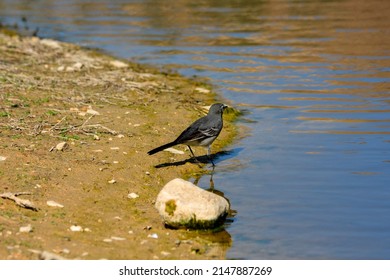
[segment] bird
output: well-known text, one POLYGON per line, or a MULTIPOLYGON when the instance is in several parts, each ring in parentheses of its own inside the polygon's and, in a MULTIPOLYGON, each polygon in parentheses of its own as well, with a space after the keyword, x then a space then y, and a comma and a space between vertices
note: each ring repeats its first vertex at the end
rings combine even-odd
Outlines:
POLYGON ((179 144, 183 144, 187 145, 193 157, 196 158, 190 146, 202 146, 207 148, 207 155, 211 162, 214 167, 215 165, 210 155, 211 149, 211 145, 214 141, 219 135, 223 127, 223 119, 222 117, 224 109, 228 107, 227 105, 220 103, 216 103, 211 105, 207 115, 200 118, 194 122, 188 127, 173 141, 153 149, 148 152, 149 155, 152 155, 156 153, 171 147, 179 144))

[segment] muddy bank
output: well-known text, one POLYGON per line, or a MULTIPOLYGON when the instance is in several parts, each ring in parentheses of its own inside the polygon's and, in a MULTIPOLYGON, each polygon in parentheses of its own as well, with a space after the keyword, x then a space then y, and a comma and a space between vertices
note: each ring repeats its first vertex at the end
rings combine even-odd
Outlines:
MULTIPOLYGON (((148 150, 173 139, 191 122, 205 113, 203 106, 210 105, 217 97, 203 81, 187 79, 171 73, 162 73, 150 68, 118 60, 95 50, 84 49, 77 46, 46 39, 26 38, 0 33, 0 193, 29 193, 18 197, 32 201, 39 211, 19 207, 13 200, 0 199, 0 259, 38 259, 40 252, 46 251, 65 258, 76 259, 224 259, 231 242, 229 234, 225 230, 216 233, 165 229, 154 206, 154 200, 164 184, 176 177, 185 178, 205 171, 190 160, 188 151, 181 155, 164 152, 151 156, 146 155, 148 150), (63 149, 57 149, 56 145, 61 142, 66 143, 63 149)), ((219 151, 235 136, 235 129, 231 122, 235 115, 227 113, 225 117, 225 124, 221 135, 213 145, 213 152, 219 151)), ((198 147, 194 153, 201 155, 205 153, 204 149, 198 147)))

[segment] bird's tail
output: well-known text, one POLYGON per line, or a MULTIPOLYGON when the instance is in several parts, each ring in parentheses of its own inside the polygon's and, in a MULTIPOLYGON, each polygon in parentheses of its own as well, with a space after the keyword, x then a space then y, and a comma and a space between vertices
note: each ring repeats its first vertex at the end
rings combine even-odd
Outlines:
POLYGON ((172 142, 165 144, 149 151, 148 154, 151 155, 152 155, 163 150, 171 147, 177 144, 176 142, 172 142))

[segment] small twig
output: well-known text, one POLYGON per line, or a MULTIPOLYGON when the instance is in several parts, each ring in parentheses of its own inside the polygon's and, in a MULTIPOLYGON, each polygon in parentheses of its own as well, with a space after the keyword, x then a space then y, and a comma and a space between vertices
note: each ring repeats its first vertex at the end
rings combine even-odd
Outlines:
POLYGON ((86 124, 94 115, 91 115, 81 126, 82 129, 86 124))
POLYGON ((24 208, 33 210, 34 211, 38 211, 38 208, 34 206, 34 205, 30 200, 18 198, 17 196, 22 195, 30 195, 33 193, 27 192, 23 192, 13 193, 8 192, 0 194, 0 197, 5 199, 9 199, 13 201, 19 206, 24 208))
POLYGON ((61 120, 49 129, 49 131, 53 131, 52 130, 57 128, 58 125, 64 121, 67 117, 68 116, 64 116, 61 120))

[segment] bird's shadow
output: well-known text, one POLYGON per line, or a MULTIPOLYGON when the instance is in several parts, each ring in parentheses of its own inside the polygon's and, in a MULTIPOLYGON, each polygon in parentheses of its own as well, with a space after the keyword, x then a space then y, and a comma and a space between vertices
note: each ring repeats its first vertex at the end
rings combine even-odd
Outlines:
MULTIPOLYGON (((169 162, 159 164, 154 167, 157 168, 162 168, 174 166, 179 166, 183 165, 187 163, 191 163, 200 165, 207 164, 211 164, 210 158, 206 155, 202 155, 204 156, 191 157, 181 161, 169 162)), ((221 151, 210 155, 213 160, 215 164, 224 160, 237 156, 237 154, 243 149, 241 148, 236 148, 229 150, 225 151, 221 151)))

